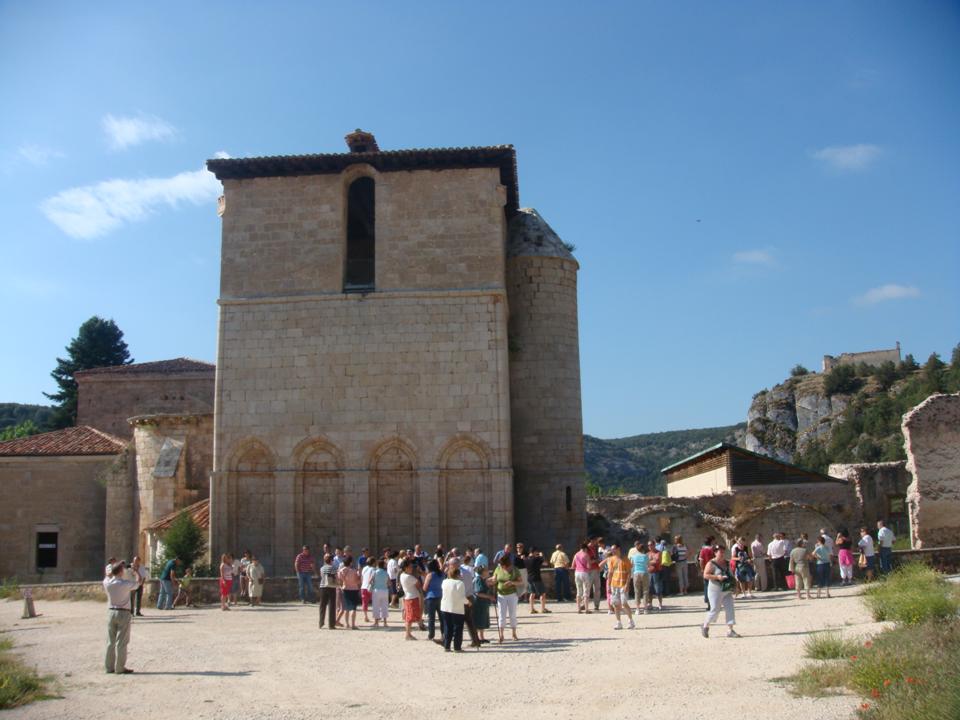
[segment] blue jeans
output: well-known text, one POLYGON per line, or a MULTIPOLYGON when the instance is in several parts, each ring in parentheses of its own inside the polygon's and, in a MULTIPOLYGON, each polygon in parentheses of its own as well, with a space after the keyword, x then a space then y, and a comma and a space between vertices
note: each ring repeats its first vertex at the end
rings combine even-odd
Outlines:
POLYGON ((442 615, 440 609, 441 598, 436 598, 430 597, 425 599, 425 607, 424 614, 427 618, 428 632, 428 639, 435 639, 436 624, 438 619, 440 620, 441 630, 441 634, 445 634, 445 627, 442 621, 442 615))
POLYGON ((892 567, 892 548, 881 547, 879 548, 880 568, 881 572, 886 573, 891 571, 892 567))
POLYGON ((312 572, 297 572, 298 582, 299 597, 301 601, 313 601, 312 572))
POLYGON ((172 609, 174 598, 172 581, 168 579, 166 580, 161 579, 157 603, 157 609, 172 609))
POLYGON ((557 600, 561 602, 566 601, 571 599, 571 591, 569 573, 568 569, 564 568, 557 568, 554 573, 555 577, 555 592, 557 600))

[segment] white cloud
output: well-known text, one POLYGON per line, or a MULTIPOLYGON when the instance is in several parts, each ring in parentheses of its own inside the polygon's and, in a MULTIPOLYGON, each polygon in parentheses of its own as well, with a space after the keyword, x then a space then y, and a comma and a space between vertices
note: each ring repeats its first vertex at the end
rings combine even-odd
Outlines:
POLYGON ((47 218, 67 234, 76 238, 88 239, 98 237, 118 228, 126 223, 144 220, 156 210, 165 206, 176 209, 184 201, 196 205, 215 200, 222 192, 222 186, 212 173, 203 169, 195 171, 187 171, 168 178, 118 179, 105 181, 98 184, 67 189, 43 201, 39 207, 47 218))
POLYGON ((735 263, 746 265, 755 265, 772 267, 776 265, 776 261, 772 253, 768 250, 757 249, 753 250, 741 251, 734 253, 733 258, 735 263))
POLYGON ((829 146, 813 152, 811 157, 824 163, 834 170, 847 171, 853 171, 864 170, 880 156, 882 149, 878 146, 870 144, 857 144, 844 146, 829 146))
POLYGON ((30 143, 21 145, 17 149, 17 153, 20 158, 33 165, 38 166, 45 166, 51 160, 64 157, 63 153, 55 149, 30 143))
POLYGON ((167 122, 155 116, 143 115, 135 116, 115 116, 108 113, 102 120, 103 129, 107 135, 112 149, 121 150, 138 145, 146 141, 170 139, 176 135, 176 128, 167 122))
POLYGON ((920 295, 920 291, 917 287, 895 284, 887 284, 869 290, 855 299, 856 304, 868 306, 886 301, 917 297, 920 295))

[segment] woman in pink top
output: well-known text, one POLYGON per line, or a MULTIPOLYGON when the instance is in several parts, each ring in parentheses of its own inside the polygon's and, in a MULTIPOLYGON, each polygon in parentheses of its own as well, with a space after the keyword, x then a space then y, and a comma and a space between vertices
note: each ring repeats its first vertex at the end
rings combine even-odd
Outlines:
POLYGON ((337 618, 338 625, 342 619, 346 618, 346 625, 352 629, 357 629, 356 620, 356 612, 361 603, 361 576, 359 571, 353 567, 353 556, 347 555, 344 559, 343 564, 338 573, 338 583, 343 592, 343 603, 337 618))
POLYGON ((589 606, 589 602, 591 583, 590 571, 591 567, 591 559, 587 543, 582 543, 580 549, 574 556, 572 564, 575 574, 576 596, 578 613, 583 613, 590 614, 589 606))

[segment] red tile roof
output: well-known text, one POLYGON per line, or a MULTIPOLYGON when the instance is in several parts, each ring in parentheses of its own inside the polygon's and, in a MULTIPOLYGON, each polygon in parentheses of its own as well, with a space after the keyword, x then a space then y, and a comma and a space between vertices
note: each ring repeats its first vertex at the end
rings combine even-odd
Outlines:
POLYGON ((152 524, 147 526, 144 530, 161 534, 170 528, 170 527, 179 515, 184 512, 188 513, 196 525, 201 529, 205 530, 209 529, 209 511, 210 503, 209 499, 205 499, 167 515, 152 524))
POLYGON ((76 426, 46 433, 0 442, 0 456, 69 456, 92 455, 113 455, 122 452, 127 443, 123 439, 88 426, 76 426))
POLYGON ((75 373, 76 377, 84 377, 94 375, 119 375, 197 373, 211 373, 215 371, 215 365, 213 364, 188 358, 176 358, 176 359, 103 367, 79 371, 75 373))

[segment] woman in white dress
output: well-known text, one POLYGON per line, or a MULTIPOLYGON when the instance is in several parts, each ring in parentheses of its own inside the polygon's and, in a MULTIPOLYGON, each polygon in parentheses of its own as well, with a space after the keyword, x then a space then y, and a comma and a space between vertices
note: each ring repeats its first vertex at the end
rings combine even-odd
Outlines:
POLYGON ((247 566, 246 573, 248 584, 248 593, 251 606, 259 606, 262 598, 265 575, 265 570, 256 557, 251 555, 250 560, 247 566))

